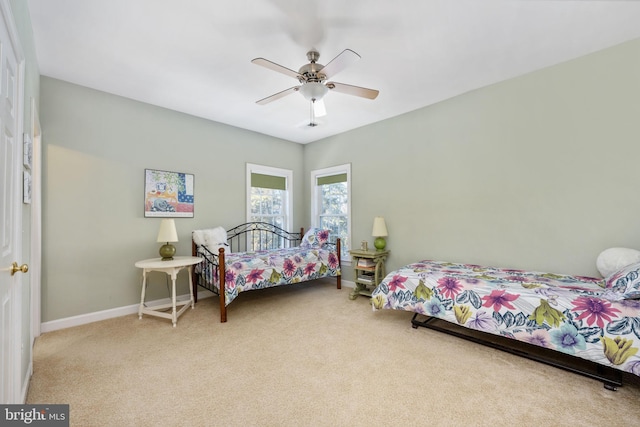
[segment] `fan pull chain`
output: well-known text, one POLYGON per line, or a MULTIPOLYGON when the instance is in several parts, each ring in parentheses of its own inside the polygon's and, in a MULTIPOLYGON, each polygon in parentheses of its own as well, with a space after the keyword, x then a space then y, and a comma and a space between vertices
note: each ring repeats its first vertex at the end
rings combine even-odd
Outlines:
POLYGON ((312 99, 310 103, 310 121, 309 125, 310 127, 314 127, 317 126, 317 123, 315 123, 315 112, 314 107, 315 103, 315 99, 312 99))

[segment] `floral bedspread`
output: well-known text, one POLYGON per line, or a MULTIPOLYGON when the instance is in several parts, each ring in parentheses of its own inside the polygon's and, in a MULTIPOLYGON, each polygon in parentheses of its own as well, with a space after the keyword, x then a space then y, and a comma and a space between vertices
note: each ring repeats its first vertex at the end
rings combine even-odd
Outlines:
POLYGON ((431 261, 420 261, 406 266, 388 274, 371 295, 374 310, 383 308, 405 310, 439 318, 468 328, 503 336, 576 356, 640 376, 640 300, 609 300, 602 279, 486 267, 476 265, 431 261))
MULTIPOLYGON (((334 277, 341 274, 340 268, 336 251, 324 248, 316 248, 304 249, 296 247, 250 252, 229 253, 225 255, 225 305, 231 303, 240 293, 245 291, 298 283, 325 277, 334 277)), ((218 269, 211 266, 209 271, 205 272, 208 281, 213 278, 216 288, 219 288, 218 269)))

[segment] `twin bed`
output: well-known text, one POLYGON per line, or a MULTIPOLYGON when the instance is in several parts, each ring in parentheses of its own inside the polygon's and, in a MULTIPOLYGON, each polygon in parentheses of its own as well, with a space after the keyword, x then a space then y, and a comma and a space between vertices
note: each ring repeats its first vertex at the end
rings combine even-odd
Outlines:
MULTIPOLYGON (((640 381, 640 260, 620 267, 608 274, 604 279, 490 267, 477 265, 427 260, 407 265, 388 274, 372 293, 371 300, 374 310, 393 309, 413 312, 412 326, 429 328, 455 335, 597 379, 603 382, 606 388, 614 390, 626 380, 640 381)), ((219 295, 221 323, 227 320, 227 307, 241 292, 299 283, 326 277, 335 277, 337 290, 341 288, 340 253, 340 239, 330 244, 328 230, 311 229, 307 232, 291 233, 267 223, 251 222, 226 230, 221 228, 193 231, 192 253, 204 259, 193 271, 194 296, 198 285, 219 295)))
POLYGON ((636 380, 640 377, 640 280, 640 262, 620 269, 604 279, 506 269, 466 264, 425 260, 405 266, 388 274, 372 293, 373 309, 394 309, 414 312, 412 323, 414 328, 423 326, 465 338, 578 373, 603 381, 606 388, 614 390, 622 384, 623 377, 636 380))
POLYGON ((295 284, 327 277, 335 277, 337 290, 341 288, 340 251, 340 238, 333 243, 329 241, 329 231, 314 228, 305 233, 302 228, 299 233, 289 232, 271 224, 260 222, 250 222, 225 230, 221 227, 193 231, 192 254, 203 258, 202 262, 193 269, 193 278, 194 295, 197 302, 197 286, 202 287, 218 295, 220 307, 220 322, 227 322, 227 307, 241 292, 278 286, 295 284))

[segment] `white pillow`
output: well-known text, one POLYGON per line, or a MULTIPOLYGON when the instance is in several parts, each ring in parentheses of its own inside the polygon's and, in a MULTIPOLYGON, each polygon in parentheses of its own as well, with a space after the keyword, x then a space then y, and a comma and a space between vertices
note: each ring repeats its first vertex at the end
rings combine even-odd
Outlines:
POLYGON ((597 259, 596 264, 598 270, 602 276, 606 278, 615 272, 629 265, 640 262, 640 251, 628 248, 609 248, 600 253, 597 259))
POLYGON ((204 236, 204 230, 194 230, 192 234, 193 239, 194 243, 198 246, 202 246, 206 245, 205 239, 204 236))
POLYGON ((227 236, 226 230, 222 227, 216 227, 211 229, 193 230, 193 239, 197 246, 206 246, 212 253, 217 254, 220 247, 224 247, 226 253, 228 251, 227 236))
POLYGON ((224 228, 219 226, 212 229, 205 230, 205 246, 213 253, 217 255, 220 248, 224 248, 225 252, 229 252, 229 248, 227 242, 227 234, 224 228))
POLYGON ((212 248, 217 245, 227 244, 227 234, 224 228, 219 226, 211 229, 203 230, 204 232, 205 245, 210 248, 212 248))

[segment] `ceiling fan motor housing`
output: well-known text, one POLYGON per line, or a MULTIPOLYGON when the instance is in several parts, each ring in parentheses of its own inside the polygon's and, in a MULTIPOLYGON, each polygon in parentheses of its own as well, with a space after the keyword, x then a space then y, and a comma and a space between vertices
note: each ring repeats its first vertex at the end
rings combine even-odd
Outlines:
POLYGON ((326 75, 319 72, 324 68, 324 65, 316 63, 320 56, 319 52, 313 50, 307 51, 307 57, 310 63, 302 66, 298 71, 301 76, 299 79, 299 83, 316 82, 322 82, 326 79, 326 75))
POLYGON ((324 65, 316 63, 311 63, 302 66, 299 70, 299 74, 303 77, 299 78, 300 83, 311 82, 321 82, 325 80, 326 76, 320 72, 324 66, 324 65))

